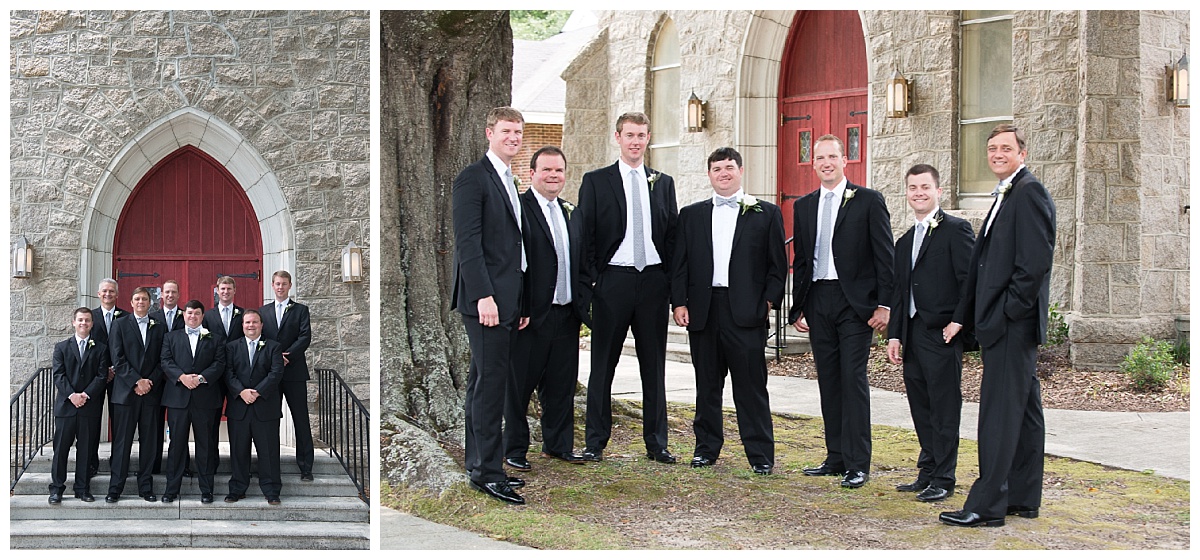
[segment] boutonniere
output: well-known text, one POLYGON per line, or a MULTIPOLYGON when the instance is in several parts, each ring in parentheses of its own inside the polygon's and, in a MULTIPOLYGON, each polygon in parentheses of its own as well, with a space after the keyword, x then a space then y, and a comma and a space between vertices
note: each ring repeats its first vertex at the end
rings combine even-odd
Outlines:
POLYGON ((294 304, 291 302, 290 302, 284 307, 284 311, 285 313, 288 311, 292 308, 294 304))
POLYGON ((260 349, 264 348, 265 346, 265 341, 264 341, 260 339, 257 344, 257 348, 260 349))
POLYGON ((567 219, 569 220, 576 206, 564 200, 560 200, 560 203, 564 210, 565 210, 567 219))
POLYGON ((652 193, 655 184, 661 176, 661 172, 654 172, 647 178, 649 189, 652 193))
POLYGON ((113 312, 113 317, 116 318, 122 316, 122 314, 121 310, 118 309, 113 312))
POLYGON ((751 195, 747 194, 740 199, 738 203, 741 207, 741 214, 745 214, 746 211, 751 209, 757 212, 762 212, 762 208, 758 199, 751 195))
POLYGON ((87 346, 88 348, 92 348, 96 345, 95 344, 94 340, 90 339, 89 338, 87 346))
POLYGON ((1005 195, 1011 190, 1012 184, 1010 181, 1004 181, 996 188, 996 193, 1000 195, 1005 195))
POLYGON ((519 177, 513 176, 513 179, 514 187, 519 190, 521 186, 521 183, 519 177))
POLYGON ((926 234, 927 237, 932 235, 934 230, 942 223, 943 215, 939 213, 931 221, 928 227, 926 234))
POLYGON ((205 338, 210 337, 210 331, 205 328, 202 327, 200 331, 200 337, 201 339, 205 338))
POLYGON ((853 189, 847 188, 844 192, 842 203, 840 207, 844 207, 847 202, 855 196, 857 190, 853 189))
POLYGON ((241 314, 241 309, 239 309, 235 308, 233 312, 233 316, 237 316, 241 314))
POLYGON ((156 325, 156 321, 152 319, 149 319, 148 324, 148 328, 150 328, 156 325))

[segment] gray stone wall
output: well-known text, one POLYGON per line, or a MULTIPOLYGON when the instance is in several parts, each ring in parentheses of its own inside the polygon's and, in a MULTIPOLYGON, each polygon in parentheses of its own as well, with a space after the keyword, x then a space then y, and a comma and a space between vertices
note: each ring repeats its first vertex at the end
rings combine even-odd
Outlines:
POLYGON ((567 200, 577 201, 579 187, 583 174, 590 170, 609 164, 607 146, 612 142, 608 114, 609 97, 608 54, 608 33, 605 29, 586 45, 562 74, 566 87, 562 147, 569 160, 566 178, 566 186, 562 195, 567 200))
POLYGON ((96 307, 95 278, 80 278, 81 251, 112 240, 84 239, 86 222, 94 211, 97 185, 105 175, 120 173, 112 167, 122 151, 139 150, 130 140, 179 108, 193 108, 225 123, 270 166, 294 230, 264 232, 294 251, 294 295, 312 309, 313 344, 309 351, 312 367, 338 369, 362 399, 369 398, 369 291, 366 284, 344 285, 340 278, 340 250, 350 240, 369 250, 370 28, 368 11, 15 11, 10 13, 11 215, 13 235, 26 234, 38 254, 32 279, 10 279, 11 383, 19 384, 38 367, 49 366, 53 344, 69 335, 69 311, 80 304, 96 307))

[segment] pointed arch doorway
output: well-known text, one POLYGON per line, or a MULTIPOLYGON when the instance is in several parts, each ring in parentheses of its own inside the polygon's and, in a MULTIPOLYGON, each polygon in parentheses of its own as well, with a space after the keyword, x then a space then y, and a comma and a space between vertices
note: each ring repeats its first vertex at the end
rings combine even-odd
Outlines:
POLYGON ((812 147, 816 139, 825 134, 836 134, 845 143, 848 163, 845 170, 846 178, 854 184, 865 185, 867 172, 868 72, 865 42, 860 17, 856 11, 803 11, 797 13, 789 30, 781 65, 781 78, 779 84, 778 193, 788 238, 792 237, 792 205, 794 200, 820 187, 811 163, 812 147))

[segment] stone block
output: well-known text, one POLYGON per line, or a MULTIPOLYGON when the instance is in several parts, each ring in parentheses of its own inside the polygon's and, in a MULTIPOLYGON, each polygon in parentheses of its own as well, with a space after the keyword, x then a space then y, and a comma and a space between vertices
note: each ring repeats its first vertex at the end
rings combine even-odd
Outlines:
POLYGON ((1088 369, 1113 370, 1118 369, 1124 357, 1132 347, 1132 344, 1093 344, 1072 342, 1070 350, 1071 361, 1077 368, 1088 369))
POLYGON ((1147 270, 1143 276, 1142 293, 1143 313, 1149 314, 1164 313, 1170 313, 1175 307, 1175 301, 1176 289, 1174 284, 1175 273, 1171 271, 1147 270))
POLYGON ((1091 96, 1107 96, 1116 95, 1118 91, 1120 74, 1120 60, 1106 56, 1090 55, 1086 58, 1087 65, 1086 80, 1085 85, 1087 94, 1091 96))
POLYGON ((1152 237, 1154 245, 1153 259, 1150 263, 1150 268, 1170 270, 1188 270, 1188 238, 1181 235, 1158 235, 1152 237))
POLYGON ((1080 283, 1076 286, 1082 303, 1080 311, 1086 314, 1108 314, 1110 310, 1109 302, 1110 298, 1110 287, 1108 269, 1107 265, 1099 264, 1085 264, 1081 264, 1082 272, 1080 283))
POLYGON ((232 37, 217 25, 206 23, 194 23, 186 26, 186 35, 191 46, 192 56, 203 55, 233 57, 237 55, 237 49, 232 37))

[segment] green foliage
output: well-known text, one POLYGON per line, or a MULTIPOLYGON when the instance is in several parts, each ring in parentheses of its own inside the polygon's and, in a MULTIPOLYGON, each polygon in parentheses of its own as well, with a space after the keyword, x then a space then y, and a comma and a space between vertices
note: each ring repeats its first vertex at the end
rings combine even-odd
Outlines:
POLYGON ((1123 373, 1129 375, 1136 389, 1144 391, 1151 391, 1158 390, 1166 386, 1173 376, 1176 368, 1175 358, 1172 351, 1171 345, 1164 341, 1155 341, 1148 337, 1144 337, 1142 341, 1133 348, 1125 358, 1120 368, 1123 373))
POLYGON ((539 41, 558 34, 561 30, 571 14, 570 10, 512 10, 510 14, 510 21, 515 39, 539 41))
POLYGON ((1052 303, 1049 308, 1048 312, 1047 341, 1049 345, 1059 345, 1069 340, 1069 328, 1062 313, 1060 312, 1058 303, 1052 303))

